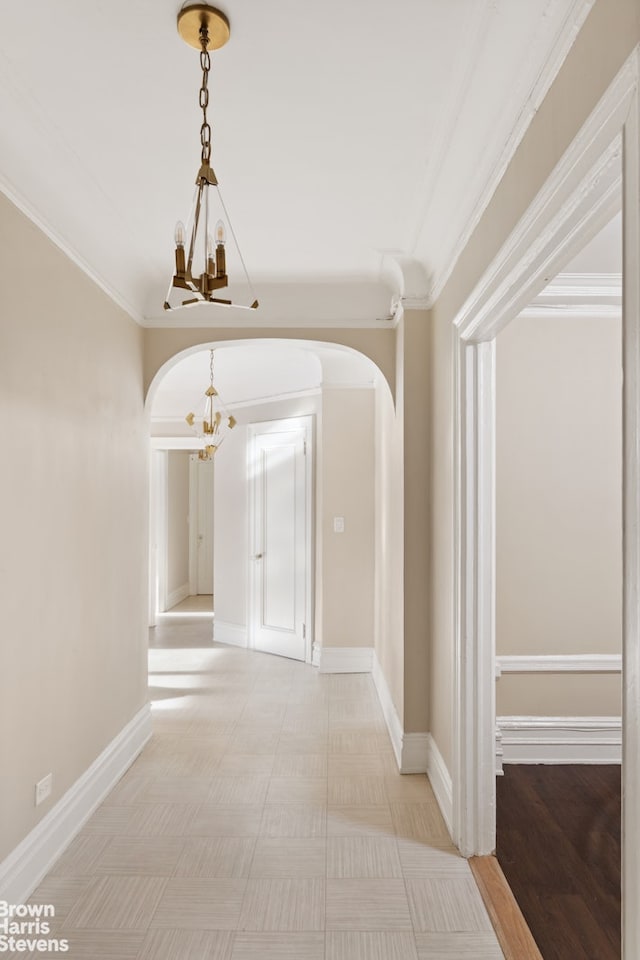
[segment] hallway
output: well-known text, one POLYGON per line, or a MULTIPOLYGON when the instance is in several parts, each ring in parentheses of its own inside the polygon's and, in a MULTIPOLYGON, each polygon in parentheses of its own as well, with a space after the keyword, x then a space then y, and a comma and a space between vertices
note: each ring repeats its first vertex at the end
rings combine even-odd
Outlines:
POLYGON ((322 675, 309 665, 211 643, 211 620, 193 617, 162 619, 150 634, 150 684, 154 721, 153 739, 32 896, 32 902, 55 904, 56 914, 51 935, 68 938, 72 960, 325 960, 501 960, 501 952, 468 866, 451 845, 426 776, 399 776, 370 675, 322 675))

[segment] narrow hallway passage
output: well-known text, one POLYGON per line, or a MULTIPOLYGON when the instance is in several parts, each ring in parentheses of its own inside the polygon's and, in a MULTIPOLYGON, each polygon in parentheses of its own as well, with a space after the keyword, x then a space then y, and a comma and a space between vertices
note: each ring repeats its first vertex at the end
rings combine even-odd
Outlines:
POLYGON ((503 957, 468 866, 452 846, 426 776, 399 776, 372 680, 369 675, 322 675, 306 664, 211 643, 211 620, 192 617, 163 619, 151 632, 150 684, 154 721, 154 737, 32 896, 32 901, 56 905, 55 935, 68 938, 72 960, 395 960, 499 960, 503 957))

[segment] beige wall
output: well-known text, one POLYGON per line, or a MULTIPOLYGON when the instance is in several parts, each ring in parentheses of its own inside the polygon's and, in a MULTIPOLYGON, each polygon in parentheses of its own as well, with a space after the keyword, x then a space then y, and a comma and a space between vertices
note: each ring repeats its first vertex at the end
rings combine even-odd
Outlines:
POLYGON ((453 565, 453 501, 454 481, 453 456, 453 372, 452 355, 453 331, 450 323, 434 310, 431 322, 431 389, 429 399, 431 427, 431 504, 430 527, 431 551, 430 574, 430 665, 429 680, 430 704, 429 729, 447 766, 451 772, 452 750, 453 632, 454 596, 453 565))
POLYGON ((399 718, 404 716, 404 644, 398 639, 403 637, 403 484, 402 479, 403 439, 401 426, 386 382, 378 382, 375 393, 375 477, 376 499, 375 522, 375 652, 399 718))
POLYGON ((322 566, 323 625, 322 644, 328 646, 374 646, 374 517, 375 513, 374 464, 374 390, 324 389, 322 396, 322 513, 323 543, 322 566), (333 519, 339 515, 345 519, 345 532, 339 535, 333 531, 333 519))
POLYGON ((427 311, 406 310, 398 325, 396 333, 396 383, 395 406, 391 403, 384 386, 378 388, 376 403, 376 551, 378 596, 376 602, 376 653, 404 733, 426 733, 429 728, 429 593, 430 485, 429 440, 431 432, 429 397, 431 386, 429 364, 430 342, 430 316, 427 311))
MULTIPOLYGON (((498 335, 496 347, 496 561, 497 571, 496 646, 498 655, 621 653, 622 636, 622 421, 621 319, 588 317, 517 318, 498 335)), ((566 691, 566 702, 556 703, 558 715, 604 715, 620 711, 620 703, 612 704, 610 678, 574 677, 566 691)), ((545 680, 557 687, 556 679, 503 676, 497 684, 497 713, 504 714, 517 705, 517 713, 536 715, 549 698, 544 691, 545 680)))
POLYGON ((2 611, 0 690, 0 860, 17 845, 142 707, 146 699, 146 648, 148 427, 143 414, 142 331, 7 200, 0 196, 0 279, 3 301, 0 325, 0 431, 4 468, 0 474, 0 599, 2 611), (53 796, 36 809, 34 805, 34 784, 51 771, 53 775, 53 796))
POLYGON ((190 455, 188 451, 169 451, 167 470, 167 592, 168 596, 189 584, 189 460, 190 455))
POLYGON ((404 522, 403 585, 404 607, 404 705, 403 726, 405 733, 426 733, 429 729, 429 628, 430 606, 429 584, 430 550, 430 442, 431 426, 429 413, 430 381, 430 315, 428 311, 411 310, 405 312, 399 328, 398 354, 402 356, 402 420, 404 439, 404 522))
POLYGON ((497 683, 497 716, 569 717, 580 716, 590 717, 597 716, 615 717, 621 715, 621 678, 619 674, 519 674, 503 675, 497 683))
MULTIPOLYGON (((435 347, 432 356, 432 375, 450 381, 453 364, 451 325, 458 311, 495 257, 515 225, 530 205, 562 155, 640 40, 640 6, 636 0, 597 0, 553 84, 539 109, 433 309, 435 347)), ((434 444, 432 466, 432 507, 433 541, 438 547, 437 561, 431 572, 432 617, 438 631, 433 636, 432 662, 441 664, 443 683, 446 678, 446 665, 453 656, 453 571, 444 572, 441 567, 453 554, 453 449, 445 443, 442 458, 437 458, 434 444)), ((441 687, 439 703, 432 705, 431 726, 438 747, 451 770, 450 740, 443 734, 451 725, 453 691, 451 682, 447 688, 441 687)), ((446 437, 452 430, 453 394, 446 395, 443 388, 434 422, 434 441, 446 437)), ((434 675, 431 683, 439 682, 434 675)))

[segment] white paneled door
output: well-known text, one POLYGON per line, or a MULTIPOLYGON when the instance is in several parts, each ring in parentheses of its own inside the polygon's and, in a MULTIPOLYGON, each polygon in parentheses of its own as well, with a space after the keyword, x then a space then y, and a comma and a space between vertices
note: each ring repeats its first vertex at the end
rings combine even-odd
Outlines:
POLYGON ((310 660, 311 562, 311 460, 312 417, 303 417, 251 425, 249 429, 250 551, 250 644, 255 649, 299 660, 310 660))

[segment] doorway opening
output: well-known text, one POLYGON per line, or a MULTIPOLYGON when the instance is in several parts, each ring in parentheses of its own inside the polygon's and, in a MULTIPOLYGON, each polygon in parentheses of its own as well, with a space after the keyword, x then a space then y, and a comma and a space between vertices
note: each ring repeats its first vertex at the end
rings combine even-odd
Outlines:
POLYGON ((543 956, 571 959, 582 953, 584 942, 603 960, 620 958, 621 684, 622 656, 622 398, 621 305, 622 225, 618 214, 496 338, 496 692, 497 858, 543 956))
POLYGON ((150 474, 151 484, 150 511, 150 556, 152 560, 150 583, 149 624, 153 627, 159 617, 194 616, 213 618, 213 462, 202 461, 191 451, 169 446, 158 446, 152 450, 150 474))
POLYGON ((266 339, 203 344, 185 351, 161 372, 150 395, 152 445, 150 566, 151 574, 151 625, 167 615, 159 599, 172 593, 161 585, 168 567, 162 527, 171 493, 157 475, 173 476, 165 463, 191 464, 189 507, 175 507, 181 516, 188 514, 189 565, 188 582, 169 614, 198 613, 196 598, 204 596, 200 568, 208 563, 196 523, 200 515, 212 531, 213 607, 213 642, 260 650, 322 666, 323 648, 328 670, 334 660, 356 669, 370 668, 380 568, 375 559, 379 534, 375 459, 382 456, 375 426, 376 418, 393 403, 387 382, 374 362, 351 348, 322 343, 266 339), (216 385, 236 423, 215 454, 209 512, 202 509, 197 460, 194 437, 184 418, 207 383, 211 347, 215 349, 216 385))
POLYGON ((640 920, 635 905, 640 884, 640 813, 634 801, 640 780, 640 704, 635 693, 640 675, 640 605, 637 600, 640 575, 640 450, 637 442, 640 420, 640 203, 640 137, 638 97, 639 57, 636 50, 591 115, 456 318, 455 377, 456 483, 455 528, 456 564, 453 805, 456 840, 465 854, 490 854, 495 848, 495 433, 495 337, 585 243, 592 239, 617 211, 623 181, 622 355, 623 359, 623 547, 622 846, 622 928, 623 960, 637 956, 640 949, 640 920))

